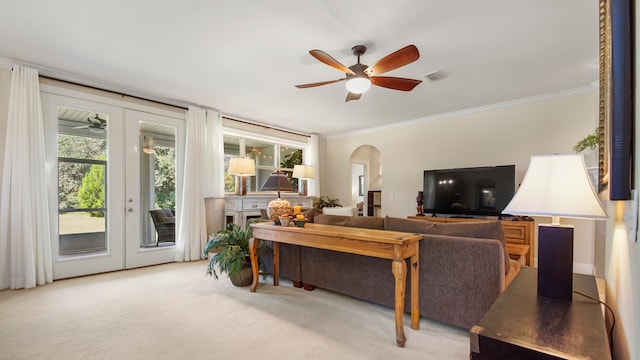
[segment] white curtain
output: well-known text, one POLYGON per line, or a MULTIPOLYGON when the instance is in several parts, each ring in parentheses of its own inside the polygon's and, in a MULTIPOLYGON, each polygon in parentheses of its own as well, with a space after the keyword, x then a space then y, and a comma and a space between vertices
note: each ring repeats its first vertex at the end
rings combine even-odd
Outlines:
POLYGON ((202 252, 207 241, 205 202, 205 197, 222 197, 224 193, 223 182, 223 155, 221 122, 218 111, 208 110, 189 105, 186 118, 186 140, 185 163, 182 202, 179 207, 177 249, 176 261, 187 261, 198 260, 202 258, 202 252))
POLYGON ((308 196, 320 197, 320 185, 319 150, 319 138, 317 134, 312 134, 310 138, 305 161, 307 165, 313 166, 314 172, 314 179, 308 180, 308 196))
POLYGON ((210 163, 210 170, 211 172, 206 181, 208 185, 205 197, 209 197, 224 198, 224 151, 222 119, 218 111, 207 110, 207 139, 211 139, 207 141, 207 152, 210 163))
POLYGON ((45 169, 45 147, 42 110, 39 86, 38 73, 36 69, 15 65, 12 72, 2 175, 2 188, 0 200, 0 289, 30 288, 52 282, 52 264, 47 187, 47 173, 45 169))

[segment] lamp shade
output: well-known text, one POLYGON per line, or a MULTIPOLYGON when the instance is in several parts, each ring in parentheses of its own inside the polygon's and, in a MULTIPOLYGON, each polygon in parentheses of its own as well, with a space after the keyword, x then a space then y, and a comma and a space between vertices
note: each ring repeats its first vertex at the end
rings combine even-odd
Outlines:
POLYGON ((229 174, 234 175, 247 176, 251 175, 255 175, 256 171, 254 159, 246 158, 231 158, 230 161, 229 170, 229 174))
POLYGON ((287 176, 282 173, 278 172, 274 172, 270 174, 270 175, 262 186, 260 191, 294 191, 293 186, 287 177, 287 176))
POLYGON ((294 165, 293 173, 292 177, 294 178, 303 179, 313 179, 314 177, 314 173, 313 168, 312 166, 302 165, 294 165))
POLYGON ((605 219, 607 216, 589 179, 582 156, 577 154, 532 156, 527 171, 520 187, 510 202, 501 213, 507 214, 594 219, 605 219))

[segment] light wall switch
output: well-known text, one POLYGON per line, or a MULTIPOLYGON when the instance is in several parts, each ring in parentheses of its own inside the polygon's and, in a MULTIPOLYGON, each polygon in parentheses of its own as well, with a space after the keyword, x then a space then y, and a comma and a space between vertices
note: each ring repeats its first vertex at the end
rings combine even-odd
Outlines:
POLYGON ((637 242, 638 220, 638 205, 639 207, 638 191, 635 189, 631 191, 631 195, 632 199, 625 202, 625 207, 623 217, 627 234, 629 241, 637 242))

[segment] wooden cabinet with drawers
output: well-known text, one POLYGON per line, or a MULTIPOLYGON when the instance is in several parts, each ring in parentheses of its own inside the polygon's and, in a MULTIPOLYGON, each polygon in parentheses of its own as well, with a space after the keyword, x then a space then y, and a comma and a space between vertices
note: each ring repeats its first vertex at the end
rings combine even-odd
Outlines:
MULTIPOLYGON (((533 266, 534 260, 535 239, 534 232, 534 222, 502 220, 505 236, 507 243, 522 245, 528 245, 529 249, 525 259, 524 264, 529 266, 533 266)), ((407 218, 414 219, 423 220, 443 223, 458 222, 489 221, 495 221, 495 220, 471 218, 458 218, 438 217, 416 216, 410 216, 407 218)))

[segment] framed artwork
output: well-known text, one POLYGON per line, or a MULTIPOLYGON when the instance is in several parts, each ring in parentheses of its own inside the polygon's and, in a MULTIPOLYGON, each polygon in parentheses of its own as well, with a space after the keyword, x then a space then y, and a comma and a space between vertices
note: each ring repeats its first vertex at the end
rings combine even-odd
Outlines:
POLYGON ((599 191, 608 188, 610 200, 627 200, 631 198, 631 190, 633 186, 633 80, 634 71, 633 66, 633 10, 631 0, 600 0, 599 26, 600 30, 599 49, 599 127, 600 139, 598 149, 598 165, 599 191))

